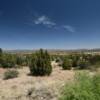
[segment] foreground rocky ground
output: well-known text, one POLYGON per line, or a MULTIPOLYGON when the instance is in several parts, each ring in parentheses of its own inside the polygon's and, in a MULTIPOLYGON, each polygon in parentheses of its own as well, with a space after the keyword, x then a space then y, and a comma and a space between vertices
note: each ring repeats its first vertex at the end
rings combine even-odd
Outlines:
POLYGON ((29 71, 28 67, 25 67, 21 69, 18 69, 19 73, 20 73, 18 78, 11 79, 7 80, 3 80, 3 74, 5 70, 4 69, 0 69, 0 100, 58 100, 59 94, 59 92, 66 82, 68 82, 72 80, 73 80, 74 75, 74 71, 73 70, 69 71, 65 71, 60 68, 62 67, 56 66, 58 65, 54 62, 52 62, 53 70, 52 74, 49 76, 41 77, 37 77, 29 76, 29 71))

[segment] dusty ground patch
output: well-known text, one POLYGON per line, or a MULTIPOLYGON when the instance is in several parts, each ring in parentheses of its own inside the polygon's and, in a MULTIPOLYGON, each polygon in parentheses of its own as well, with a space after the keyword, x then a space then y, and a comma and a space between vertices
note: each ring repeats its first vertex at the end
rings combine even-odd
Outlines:
POLYGON ((4 72, 0 73, 0 100, 58 100, 59 90, 59 89, 63 87, 64 84, 70 80, 72 80, 74 75, 74 71, 70 70, 72 71, 65 71, 63 70, 53 62, 52 64, 53 68, 53 71, 51 75, 50 76, 40 77, 36 77, 28 76, 29 71, 28 67, 25 67, 21 69, 18 69, 19 73, 20 73, 18 78, 6 80, 1 79, 3 78, 3 73, 4 72))

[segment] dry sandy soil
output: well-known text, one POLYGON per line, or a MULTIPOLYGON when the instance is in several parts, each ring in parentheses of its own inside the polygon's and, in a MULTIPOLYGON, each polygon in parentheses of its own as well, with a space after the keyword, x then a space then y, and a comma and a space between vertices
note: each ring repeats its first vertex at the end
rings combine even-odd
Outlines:
POLYGON ((65 71, 60 68, 62 67, 60 67, 54 62, 52 62, 53 70, 52 74, 49 76, 41 77, 37 77, 29 76, 29 71, 28 67, 25 67, 21 69, 18 69, 19 73, 19 77, 17 78, 7 80, 3 80, 3 74, 5 70, 4 69, 0 69, 0 100, 58 100, 59 94, 59 90, 63 87, 65 83, 70 81, 72 80, 74 76, 74 72, 73 70, 69 71, 65 71))

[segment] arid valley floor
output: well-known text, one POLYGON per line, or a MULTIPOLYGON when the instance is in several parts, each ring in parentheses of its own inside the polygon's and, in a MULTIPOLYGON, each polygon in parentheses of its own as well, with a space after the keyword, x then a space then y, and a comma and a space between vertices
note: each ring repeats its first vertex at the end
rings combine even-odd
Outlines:
POLYGON ((20 73, 18 78, 11 79, 7 80, 3 80, 3 74, 5 71, 4 69, 0 69, 0 100, 58 100, 59 94, 61 92, 59 92, 62 87, 63 87, 66 82, 68 82, 72 81, 75 73, 72 69, 71 71, 62 70, 61 67, 60 67, 56 64, 58 63, 52 62, 53 70, 52 74, 50 76, 40 77, 35 77, 27 75, 29 74, 29 69, 28 67, 24 67, 20 69, 18 69, 19 73, 20 73))

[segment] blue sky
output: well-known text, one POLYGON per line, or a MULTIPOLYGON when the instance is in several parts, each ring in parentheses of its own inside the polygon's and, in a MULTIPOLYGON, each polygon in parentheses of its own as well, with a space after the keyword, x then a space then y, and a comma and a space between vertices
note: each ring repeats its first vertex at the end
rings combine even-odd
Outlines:
POLYGON ((40 48, 53 49, 68 49, 89 48, 100 48, 100 0, 0 0, 0 47, 4 49, 36 49, 40 48))

